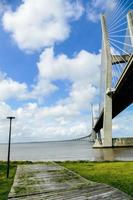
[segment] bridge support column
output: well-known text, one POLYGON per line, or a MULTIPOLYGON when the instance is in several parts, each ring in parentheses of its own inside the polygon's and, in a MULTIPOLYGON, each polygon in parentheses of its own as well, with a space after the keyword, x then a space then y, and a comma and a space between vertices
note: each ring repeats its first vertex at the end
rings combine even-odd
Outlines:
POLYGON ((91 137, 91 141, 95 141, 96 139, 96 131, 95 133, 94 129, 92 129, 91 137))
POLYGON ((102 29, 103 37, 103 44, 105 59, 105 88, 104 105, 104 111, 103 128, 103 133, 104 138, 102 143, 103 147, 112 147, 112 95, 111 91, 112 85, 112 65, 111 54, 110 49, 108 36, 106 24, 105 16, 102 15, 101 18, 102 29))
POLYGON ((93 104, 91 104, 91 108, 92 116, 92 128, 91 137, 91 141, 95 141, 96 137, 96 132, 94 130, 94 118, 93 111, 94 113, 93 108, 93 104))
POLYGON ((128 23, 129 31, 131 39, 132 47, 133 45, 133 11, 130 11, 127 16, 128 23))

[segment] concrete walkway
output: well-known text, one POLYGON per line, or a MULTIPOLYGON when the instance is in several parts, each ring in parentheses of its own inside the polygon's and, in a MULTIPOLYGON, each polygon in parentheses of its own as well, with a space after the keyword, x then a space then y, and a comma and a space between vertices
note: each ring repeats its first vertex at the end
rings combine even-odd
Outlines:
POLYGON ((131 199, 128 195, 116 189, 104 184, 100 184, 89 181, 86 179, 73 172, 66 169, 52 162, 48 162, 50 163, 39 164, 25 165, 20 165, 18 166, 13 185, 8 199, 13 200, 46 200, 66 200, 68 199, 75 200, 127 200, 131 199))

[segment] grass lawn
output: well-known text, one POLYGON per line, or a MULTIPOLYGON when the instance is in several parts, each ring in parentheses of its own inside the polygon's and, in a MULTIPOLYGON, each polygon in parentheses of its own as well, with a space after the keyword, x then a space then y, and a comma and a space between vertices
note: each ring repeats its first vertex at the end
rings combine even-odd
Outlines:
POLYGON ((69 162, 57 162, 60 164, 65 167, 78 173, 82 176, 90 180, 101 183, 107 183, 107 184, 115 187, 127 193, 132 196, 133 196, 133 162, 90 162, 71 162, 67 161, 69 162))
POLYGON ((14 164, 11 164, 10 171, 10 175, 8 179, 6 177, 6 163, 4 162, 0 162, 0 200, 7 200, 8 194, 10 190, 11 186, 13 182, 14 177, 16 170, 16 166, 18 165, 14 164))
POLYGON ((7 200, 8 194, 10 191, 11 187, 13 183, 14 178, 16 171, 18 163, 19 164, 31 164, 32 162, 26 161, 22 162, 24 161, 20 162, 11 162, 10 167, 10 175, 8 179, 5 177, 7 176, 6 171, 7 173, 6 168, 6 162, 1 162, 0 160, 0 200, 7 200))

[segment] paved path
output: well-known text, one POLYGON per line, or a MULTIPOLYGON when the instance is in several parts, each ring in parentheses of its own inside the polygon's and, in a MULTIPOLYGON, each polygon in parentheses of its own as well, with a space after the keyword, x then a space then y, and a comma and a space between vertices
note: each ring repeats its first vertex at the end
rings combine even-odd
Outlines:
POLYGON ((116 189, 104 184, 100 184, 89 181, 75 173, 72 172, 52 162, 48 163, 40 164, 24 165, 20 165, 18 166, 14 181, 11 191, 9 195, 9 200, 65 200, 70 199, 73 200, 127 200, 131 199, 128 195, 116 189))

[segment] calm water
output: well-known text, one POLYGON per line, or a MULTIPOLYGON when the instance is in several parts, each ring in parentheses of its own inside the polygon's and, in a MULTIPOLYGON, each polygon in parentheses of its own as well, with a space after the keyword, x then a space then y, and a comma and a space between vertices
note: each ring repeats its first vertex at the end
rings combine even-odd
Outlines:
MULTIPOLYGON (((92 146, 94 144, 87 141, 72 141, 70 142, 54 142, 34 143, 13 144, 11 146, 11 160, 21 160, 42 161, 49 161, 54 160, 52 161, 67 160, 87 160, 93 161, 114 160, 118 160, 133 161, 133 148, 123 148, 97 149, 93 149, 92 146)), ((7 158, 7 145, 5 144, 0 144, 0 160, 6 160, 7 158)))

